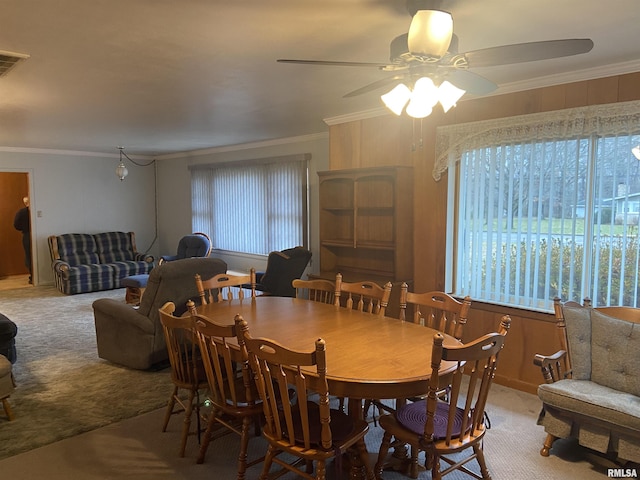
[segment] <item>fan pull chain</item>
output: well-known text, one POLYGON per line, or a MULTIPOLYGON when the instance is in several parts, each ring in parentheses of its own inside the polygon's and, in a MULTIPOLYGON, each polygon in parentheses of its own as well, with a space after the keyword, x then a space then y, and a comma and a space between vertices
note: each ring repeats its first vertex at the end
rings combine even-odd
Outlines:
POLYGON ((417 148, 423 149, 423 140, 422 136, 423 126, 423 119, 420 119, 420 137, 418 141, 418 147, 416 147, 416 119, 412 119, 412 143, 411 150, 412 152, 416 152, 417 148))

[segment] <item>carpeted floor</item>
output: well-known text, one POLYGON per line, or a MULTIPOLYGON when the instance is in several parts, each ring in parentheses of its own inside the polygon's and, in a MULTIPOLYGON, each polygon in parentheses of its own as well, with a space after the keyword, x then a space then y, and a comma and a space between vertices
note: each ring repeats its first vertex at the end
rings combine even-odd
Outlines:
POLYGON ((124 300, 124 289, 68 296, 60 293, 53 287, 33 287, 0 292, 0 311, 19 326, 16 339, 17 361, 12 367, 17 387, 10 399, 16 418, 10 423, 0 417, 0 459, 155 409, 165 404, 171 390, 169 371, 155 372, 138 371, 114 365, 97 357, 92 303, 95 299, 107 297, 124 300))
MULTIPOLYGON (((14 366, 18 388, 11 398, 17 420, 10 422, 0 419, 0 464, 0 477, 15 480, 45 478, 49 480, 84 479, 187 479, 191 480, 234 479, 238 446, 238 436, 228 435, 211 443, 204 465, 195 465, 198 446, 195 435, 189 439, 185 458, 177 457, 181 423, 178 417, 173 418, 166 433, 161 432, 163 408, 171 387, 168 372, 139 372, 112 365, 97 358, 91 304, 94 299, 103 297, 124 298, 122 290, 64 297, 53 288, 38 287, 0 293, 0 311, 18 323, 18 361, 14 366)), ((558 441, 548 458, 540 457, 539 451, 545 436, 542 428, 535 424, 541 403, 535 396, 495 384, 490 395, 488 411, 492 427, 485 438, 484 449, 494 480, 562 480, 575 478, 594 480, 606 477, 607 462, 572 441, 558 441)), ((373 458, 379 446, 382 430, 372 424, 366 440, 373 458)), ((266 448, 263 438, 253 438, 250 443, 250 458, 261 456, 266 448)), ((390 480, 407 479, 398 472, 386 471, 384 478, 390 480)), ((249 468, 247 480, 257 479, 261 466, 249 468)), ((470 478, 458 473, 444 477, 450 480, 470 478)), ((335 469, 329 466, 329 479, 337 479, 335 469)), ((419 478, 430 478, 430 474, 425 472, 419 478)))
MULTIPOLYGON (((161 433, 163 408, 154 411, 70 438, 0 461, 0 476, 14 480, 31 480, 37 478, 52 480, 67 480, 73 478, 85 480, 129 479, 144 480, 232 480, 236 478, 236 460, 239 444, 237 435, 228 435, 211 443, 204 465, 196 465, 198 446, 196 436, 189 437, 185 458, 179 458, 178 451, 181 423, 178 417, 172 418, 167 433, 161 433)), ((550 457, 544 458, 538 454, 544 437, 543 429, 535 425, 539 403, 535 396, 495 385, 491 393, 489 410, 493 426, 485 438, 484 451, 493 480, 600 480, 606 477, 606 469, 586 450, 569 441, 558 441, 550 457)), ((372 424, 366 442, 374 460, 383 432, 372 424)), ((265 441, 260 437, 250 439, 249 460, 264 455, 265 441)), ((406 476, 394 471, 384 471, 385 480, 407 480, 406 476)), ((261 468, 260 464, 248 469, 247 480, 257 480, 261 468)), ((456 472, 446 476, 446 480, 459 480, 471 478, 456 472)), ((327 477, 331 480, 337 478, 334 465, 329 465, 327 477)), ((424 471, 419 478, 425 480, 432 477, 424 471)), ((296 477, 290 474, 280 478, 290 480, 296 477)), ((477 465, 472 462, 472 468, 477 469, 477 465)))

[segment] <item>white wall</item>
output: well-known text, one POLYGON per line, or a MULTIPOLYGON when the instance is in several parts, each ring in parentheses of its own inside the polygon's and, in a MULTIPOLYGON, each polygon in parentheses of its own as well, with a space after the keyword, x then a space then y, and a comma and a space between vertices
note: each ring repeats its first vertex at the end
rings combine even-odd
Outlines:
MULTIPOLYGON (((309 181, 310 195, 310 230, 312 261, 308 271, 316 271, 319 266, 319 234, 318 181, 317 172, 327 170, 329 165, 329 138, 327 133, 291 138, 281 140, 206 150, 162 157, 158 158, 159 247, 164 252, 170 253, 175 249, 180 238, 191 231, 190 165, 213 163, 307 153, 311 154, 309 181)), ((229 268, 234 270, 245 271, 254 266, 258 271, 263 270, 266 264, 266 257, 223 256, 229 268)))
POLYGON ((137 248, 141 253, 150 248, 149 254, 157 255, 157 245, 153 245, 155 234, 154 179, 153 167, 137 167, 128 163, 129 175, 122 183, 115 175, 115 168, 119 162, 117 152, 112 155, 99 155, 91 153, 0 148, 0 172, 28 172, 30 179, 32 238, 34 261, 34 282, 41 285, 54 283, 47 240, 47 236, 68 233, 94 233, 108 231, 135 231, 137 248))
MULTIPOLYGON (((94 233, 108 231, 135 231, 138 251, 147 252, 155 256, 174 253, 179 239, 192 231, 191 222, 191 202, 189 165, 307 153, 311 153, 310 174, 311 249, 314 254, 309 271, 316 271, 319 264, 318 215, 318 171, 327 170, 329 163, 329 142, 327 133, 301 137, 159 157, 157 161, 157 181, 152 167, 138 167, 125 160, 129 174, 122 183, 114 174, 119 160, 117 151, 110 155, 81 152, 68 152, 0 147, 0 172, 28 172, 30 179, 33 253, 34 257, 34 281, 36 285, 54 284, 47 236, 66 233, 94 233), (156 240, 156 215, 154 193, 157 182, 158 223, 156 240)), ((263 271, 267 257, 235 257, 225 257, 230 269, 247 271, 251 266, 263 271)))

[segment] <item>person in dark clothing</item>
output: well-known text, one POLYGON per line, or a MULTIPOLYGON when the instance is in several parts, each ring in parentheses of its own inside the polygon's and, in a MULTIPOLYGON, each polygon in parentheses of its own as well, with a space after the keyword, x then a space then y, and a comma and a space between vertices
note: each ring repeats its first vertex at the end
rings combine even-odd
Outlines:
POLYGON ((22 242, 25 254, 25 265, 29 271, 29 283, 32 283, 31 247, 30 228, 30 217, 29 208, 30 204, 29 197, 24 197, 23 200, 25 207, 21 208, 16 214, 14 220, 14 228, 22 233, 22 242))

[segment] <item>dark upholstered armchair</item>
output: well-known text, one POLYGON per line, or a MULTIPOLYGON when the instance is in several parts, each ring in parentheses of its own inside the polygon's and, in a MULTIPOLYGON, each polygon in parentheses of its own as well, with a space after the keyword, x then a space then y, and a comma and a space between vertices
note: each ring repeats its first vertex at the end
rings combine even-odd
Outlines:
MULTIPOLYGON (((158 264, 160 265, 166 262, 189 258, 204 257, 208 257, 211 252, 211 243, 208 235, 201 233, 193 233, 193 234, 182 237, 178 245, 176 255, 165 255, 160 257, 158 264)), ((126 302, 129 304, 138 305, 145 289, 149 278, 148 274, 140 274, 124 277, 121 282, 121 286, 126 287, 126 302)))
POLYGON ((269 254, 265 272, 256 272, 256 290, 275 296, 290 297, 295 297, 295 289, 292 285, 293 280, 301 277, 312 256, 311 252, 303 247, 298 246, 278 252, 274 251, 269 254))
POLYGON ((181 238, 178 244, 177 250, 175 255, 164 255, 160 257, 159 263, 194 257, 207 257, 210 255, 212 246, 209 236, 204 233, 197 232, 181 238))
POLYGON ((176 316, 186 311, 186 302, 191 299, 198 304, 199 298, 194 275, 199 274, 202 278, 207 279, 221 273, 226 273, 227 265, 222 259, 208 258, 190 258, 165 263, 153 269, 149 275, 146 290, 142 298, 140 306, 136 308, 114 299, 97 299, 93 304, 98 356, 108 361, 135 369, 145 370, 168 359, 164 336, 159 316, 159 308, 169 301, 176 305, 176 316))

